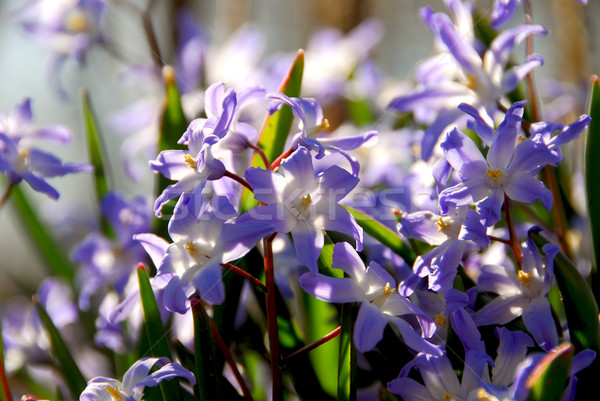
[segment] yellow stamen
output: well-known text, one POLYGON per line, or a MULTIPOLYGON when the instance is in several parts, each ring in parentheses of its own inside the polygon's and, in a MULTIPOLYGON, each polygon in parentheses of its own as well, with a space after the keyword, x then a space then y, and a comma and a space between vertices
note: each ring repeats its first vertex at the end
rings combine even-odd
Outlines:
POLYGON ((434 224, 438 227, 438 231, 443 232, 447 230, 448 228, 448 224, 444 221, 443 217, 439 217, 438 221, 434 224))
POLYGON ((306 195, 307 196, 302 197, 301 201, 302 209, 305 210, 311 203, 312 205, 312 199, 310 194, 306 195))
POLYGON ((317 126, 313 132, 316 133, 320 133, 324 131, 329 128, 330 124, 327 119, 323 119, 323 120, 319 126, 317 126))
POLYGON ((478 78, 475 76, 469 74, 468 76, 467 74, 467 81, 465 84, 466 87, 474 91, 476 91, 478 86, 478 78))
POLYGON ((489 168, 488 167, 487 174, 487 175, 491 177, 492 179, 497 180, 499 177, 501 173, 500 169, 497 169, 493 170, 489 168))
POLYGON ((477 394, 477 399, 481 401, 494 401, 497 399, 496 398, 489 394, 485 389, 481 388, 479 388, 477 394))
POLYGON ((445 391, 443 398, 444 400, 448 401, 452 400, 453 396, 450 393, 446 392, 445 391))
POLYGON ((111 386, 106 386, 105 389, 109 394, 110 395, 112 400, 115 401, 122 401, 122 397, 121 397, 119 388, 117 387, 115 388, 111 386))
POLYGON ((384 295, 387 296, 391 295, 395 290, 395 288, 391 288, 391 284, 388 282, 386 282, 386 284, 384 288, 384 295))
POLYGON ((195 169, 197 168, 197 162, 188 154, 187 153, 184 157, 184 160, 185 162, 190 168, 195 169))
POLYGON ((440 327, 444 327, 446 326, 447 320, 443 314, 439 314, 435 316, 435 321, 436 325, 440 327))
POLYGON ((79 10, 73 10, 67 17, 65 23, 67 29, 72 32, 82 32, 86 30, 87 26, 87 19, 86 15, 83 11, 79 10))
POLYGON ((29 150, 27 149, 25 149, 19 152, 20 157, 24 158, 28 156, 29 154, 29 150))
POLYGON ((524 284, 527 285, 530 283, 530 274, 522 271, 522 270, 518 272, 518 280, 524 284))
POLYGON ((184 243, 184 248, 190 252, 190 253, 196 250, 198 250, 197 249, 194 243, 190 241, 185 244, 184 243))

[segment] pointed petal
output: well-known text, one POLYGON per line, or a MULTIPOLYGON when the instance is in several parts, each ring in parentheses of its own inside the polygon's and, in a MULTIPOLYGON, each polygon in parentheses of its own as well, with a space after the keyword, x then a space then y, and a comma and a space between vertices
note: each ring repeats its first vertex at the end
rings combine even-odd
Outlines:
POLYGON ((362 289, 350 278, 336 278, 330 277, 317 273, 308 272, 299 277, 298 281, 302 289, 309 294, 322 301, 336 303, 359 302, 365 301, 365 295, 362 289))
POLYGON ((367 302, 363 302, 359 309, 357 319, 355 323, 354 334, 354 342, 359 352, 366 352, 372 350, 383 337, 383 332, 388 322, 388 320, 384 317, 376 306, 367 302))
POLYGON ((558 336, 551 310, 550 304, 546 298, 541 296, 532 300, 523 310, 523 321, 528 330, 543 350, 549 351, 558 345, 558 336))

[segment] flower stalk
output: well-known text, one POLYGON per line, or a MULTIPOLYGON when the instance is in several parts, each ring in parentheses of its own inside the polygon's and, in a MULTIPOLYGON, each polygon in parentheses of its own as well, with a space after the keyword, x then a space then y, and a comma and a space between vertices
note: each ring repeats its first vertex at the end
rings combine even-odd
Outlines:
POLYGON ((268 331, 269 345, 271 357, 272 391, 272 399, 275 401, 283 400, 282 375, 282 369, 280 363, 281 358, 277 318, 275 284, 272 243, 277 234, 277 232, 264 238, 263 242, 264 250, 264 265, 267 291, 266 294, 266 304, 268 331))

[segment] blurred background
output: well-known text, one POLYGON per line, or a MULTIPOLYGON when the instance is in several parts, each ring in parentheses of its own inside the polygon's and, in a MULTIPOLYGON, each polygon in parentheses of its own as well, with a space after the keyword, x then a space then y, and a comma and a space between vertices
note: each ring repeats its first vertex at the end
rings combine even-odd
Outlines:
MULTIPOLYGON (((184 6, 203 29, 214 47, 224 46, 234 32, 244 26, 253 25, 264 33, 264 56, 280 53, 293 53, 300 48, 306 48, 312 35, 321 27, 334 27, 346 34, 366 19, 374 18, 382 24, 383 37, 372 53, 372 59, 385 75, 399 81, 410 80, 415 63, 433 53, 432 35, 419 16, 419 8, 430 4, 435 10, 447 10, 441 0, 207 0, 198 1, 153 1, 150 18, 162 57, 167 61, 172 60, 176 50, 174 37, 177 10, 184 6)), ((139 85, 125 86, 118 79, 119 72, 132 63, 151 63, 152 56, 141 18, 127 3, 145 9, 148 1, 112 1, 105 22, 116 50, 113 55, 98 46, 90 51, 82 68, 70 59, 59 72, 68 97, 66 101, 58 100, 48 84, 46 70, 51 50, 27 36, 13 14, 16 9, 23 6, 25 0, 0 0, 0 113, 5 115, 26 97, 31 97, 35 124, 65 124, 72 130, 74 140, 66 147, 49 145, 44 148, 68 161, 86 161, 88 157, 84 136, 79 89, 83 87, 89 90, 96 113, 101 121, 135 102, 157 95, 156 88, 139 85)), ((535 38, 535 51, 545 57, 545 66, 534 73, 539 86, 546 80, 552 78, 583 86, 591 73, 600 73, 600 2, 593 1, 585 8, 572 0, 532 0, 534 22, 543 25, 552 32, 549 36, 535 38)), ((39 258, 15 217, 10 201, 0 212, 0 297, 9 296, 13 291, 15 273, 27 278, 30 288, 36 288, 44 272, 39 258)), ((58 235, 76 238, 85 233, 69 223, 80 218, 89 222, 95 210, 92 180, 90 174, 77 174, 52 181, 62 195, 58 202, 28 190, 44 218, 52 222, 58 235)), ((140 181, 133 181, 125 175, 119 161, 120 147, 124 139, 112 132, 110 127, 103 126, 111 161, 114 166, 116 188, 130 195, 141 194, 151 196, 153 181, 151 174, 144 174, 140 181)), ((483 12, 482 18, 488 18, 492 2, 480 0, 476 3, 483 12)), ((521 13, 512 20, 513 25, 525 21, 521 13)), ((524 49, 516 55, 524 60, 524 49)))

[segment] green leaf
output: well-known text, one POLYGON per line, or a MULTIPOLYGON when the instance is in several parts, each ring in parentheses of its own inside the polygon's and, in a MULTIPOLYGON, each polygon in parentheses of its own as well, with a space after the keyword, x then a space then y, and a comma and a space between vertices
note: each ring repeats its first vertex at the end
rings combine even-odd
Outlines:
MULTIPOLYGON (((279 110, 266 118, 258 142, 258 146, 264 153, 269 163, 271 163, 283 153, 285 144, 293 122, 294 117, 291 108, 287 105, 283 105, 279 110)), ((295 59, 286 76, 279 87, 278 91, 290 97, 300 97, 304 65, 304 54, 303 50, 299 50, 295 59)), ((242 196, 242 210, 246 211, 258 205, 248 190, 244 188, 242 196)), ((266 167, 259 154, 255 153, 251 162, 251 166, 269 169, 270 165, 266 167)))
POLYGON ((87 382, 73 358, 69 350, 62 337, 44 308, 41 304, 37 296, 33 296, 33 302, 43 325, 47 332, 53 353, 56 358, 67 385, 69 388, 73 397, 77 397, 85 389, 87 382))
MULTIPOLYGON (((109 168, 110 164, 107 154, 108 155, 98 123, 92 107, 88 90, 81 90, 83 114, 87 136, 88 147, 90 159, 90 163, 94 168, 94 179, 98 206, 109 190, 109 181, 113 179, 109 168)), ((101 217, 101 223, 104 231, 108 236, 113 234, 111 227, 105 217, 101 217)))
POLYGON ((600 181, 600 84, 598 76, 594 75, 591 80, 591 94, 590 99, 589 114, 592 119, 589 125, 586 139, 585 158, 585 177, 587 201, 587 206, 592 238, 592 249, 594 257, 592 271, 592 288, 597 302, 600 302, 600 206, 600 185, 597 185, 600 181))
POLYGON ((90 163, 94 168, 95 187, 98 200, 101 200, 104 195, 109 191, 109 182, 112 178, 109 167, 110 163, 108 160, 107 152, 99 126, 90 101, 89 92, 85 89, 81 91, 83 112, 85 125, 87 136, 90 159, 90 163))
POLYGON ((217 374, 215 360, 215 351, 207 315, 200 300, 192 299, 192 305, 194 329, 195 367, 194 373, 196 378, 196 387, 197 397, 201 400, 214 400, 218 399, 217 382, 219 375, 217 374))
POLYGON ((350 206, 342 205, 354 217, 358 224, 363 228, 364 232, 370 235, 384 245, 388 247, 395 253, 403 258, 406 263, 410 266, 414 263, 415 257, 414 253, 402 240, 399 236, 390 229, 366 214, 351 207, 350 206))
POLYGON ((21 186, 18 185, 12 188, 11 196, 12 204, 27 232, 28 236, 33 242, 31 248, 39 252, 53 274, 72 282, 74 275, 74 268, 64 252, 59 245, 51 235, 46 226, 42 223, 21 186))
MULTIPOLYGON (((554 272, 559 289, 562 295, 571 341, 578 352, 584 349, 590 348, 596 351, 600 350, 600 329, 598 319, 598 308, 591 289, 574 264, 560 251, 554 259, 554 272)), ((530 236, 538 248, 542 249, 542 247, 550 242, 538 232, 530 232, 530 236)))
MULTIPOLYGON (((154 357, 165 357, 172 361, 172 357, 168 341, 169 334, 164 328, 156 299, 150 283, 149 277, 144 265, 140 263, 137 269, 143 315, 145 333, 147 337, 149 346, 148 352, 154 357)), ((164 381, 159 384, 164 401, 178 400, 182 400, 182 396, 177 379, 171 381, 164 381)))
MULTIPOLYGON (((176 149, 186 149, 185 146, 177 143, 185 131, 187 130, 188 124, 182 107, 180 94, 175 81, 175 74, 173 68, 166 65, 163 69, 163 77, 165 84, 165 98, 161 114, 158 144, 158 153, 165 150, 176 149)), ((165 237, 167 233, 168 218, 170 215, 169 208, 165 208, 163 215, 163 219, 154 221, 156 222, 154 232, 159 235, 165 237)), ((159 196, 167 186, 174 183, 158 173, 155 183, 155 197, 159 196)))
POLYGON ((353 344, 354 310, 353 304, 343 304, 342 309, 341 330, 339 342, 339 354, 338 383, 338 400, 345 401, 356 400, 356 363, 357 351, 353 344))
POLYGON ((525 384, 530 390, 528 401, 557 401, 562 399, 563 392, 568 382, 574 354, 574 347, 567 342, 560 345, 558 349, 546 355, 536 366, 525 384))

